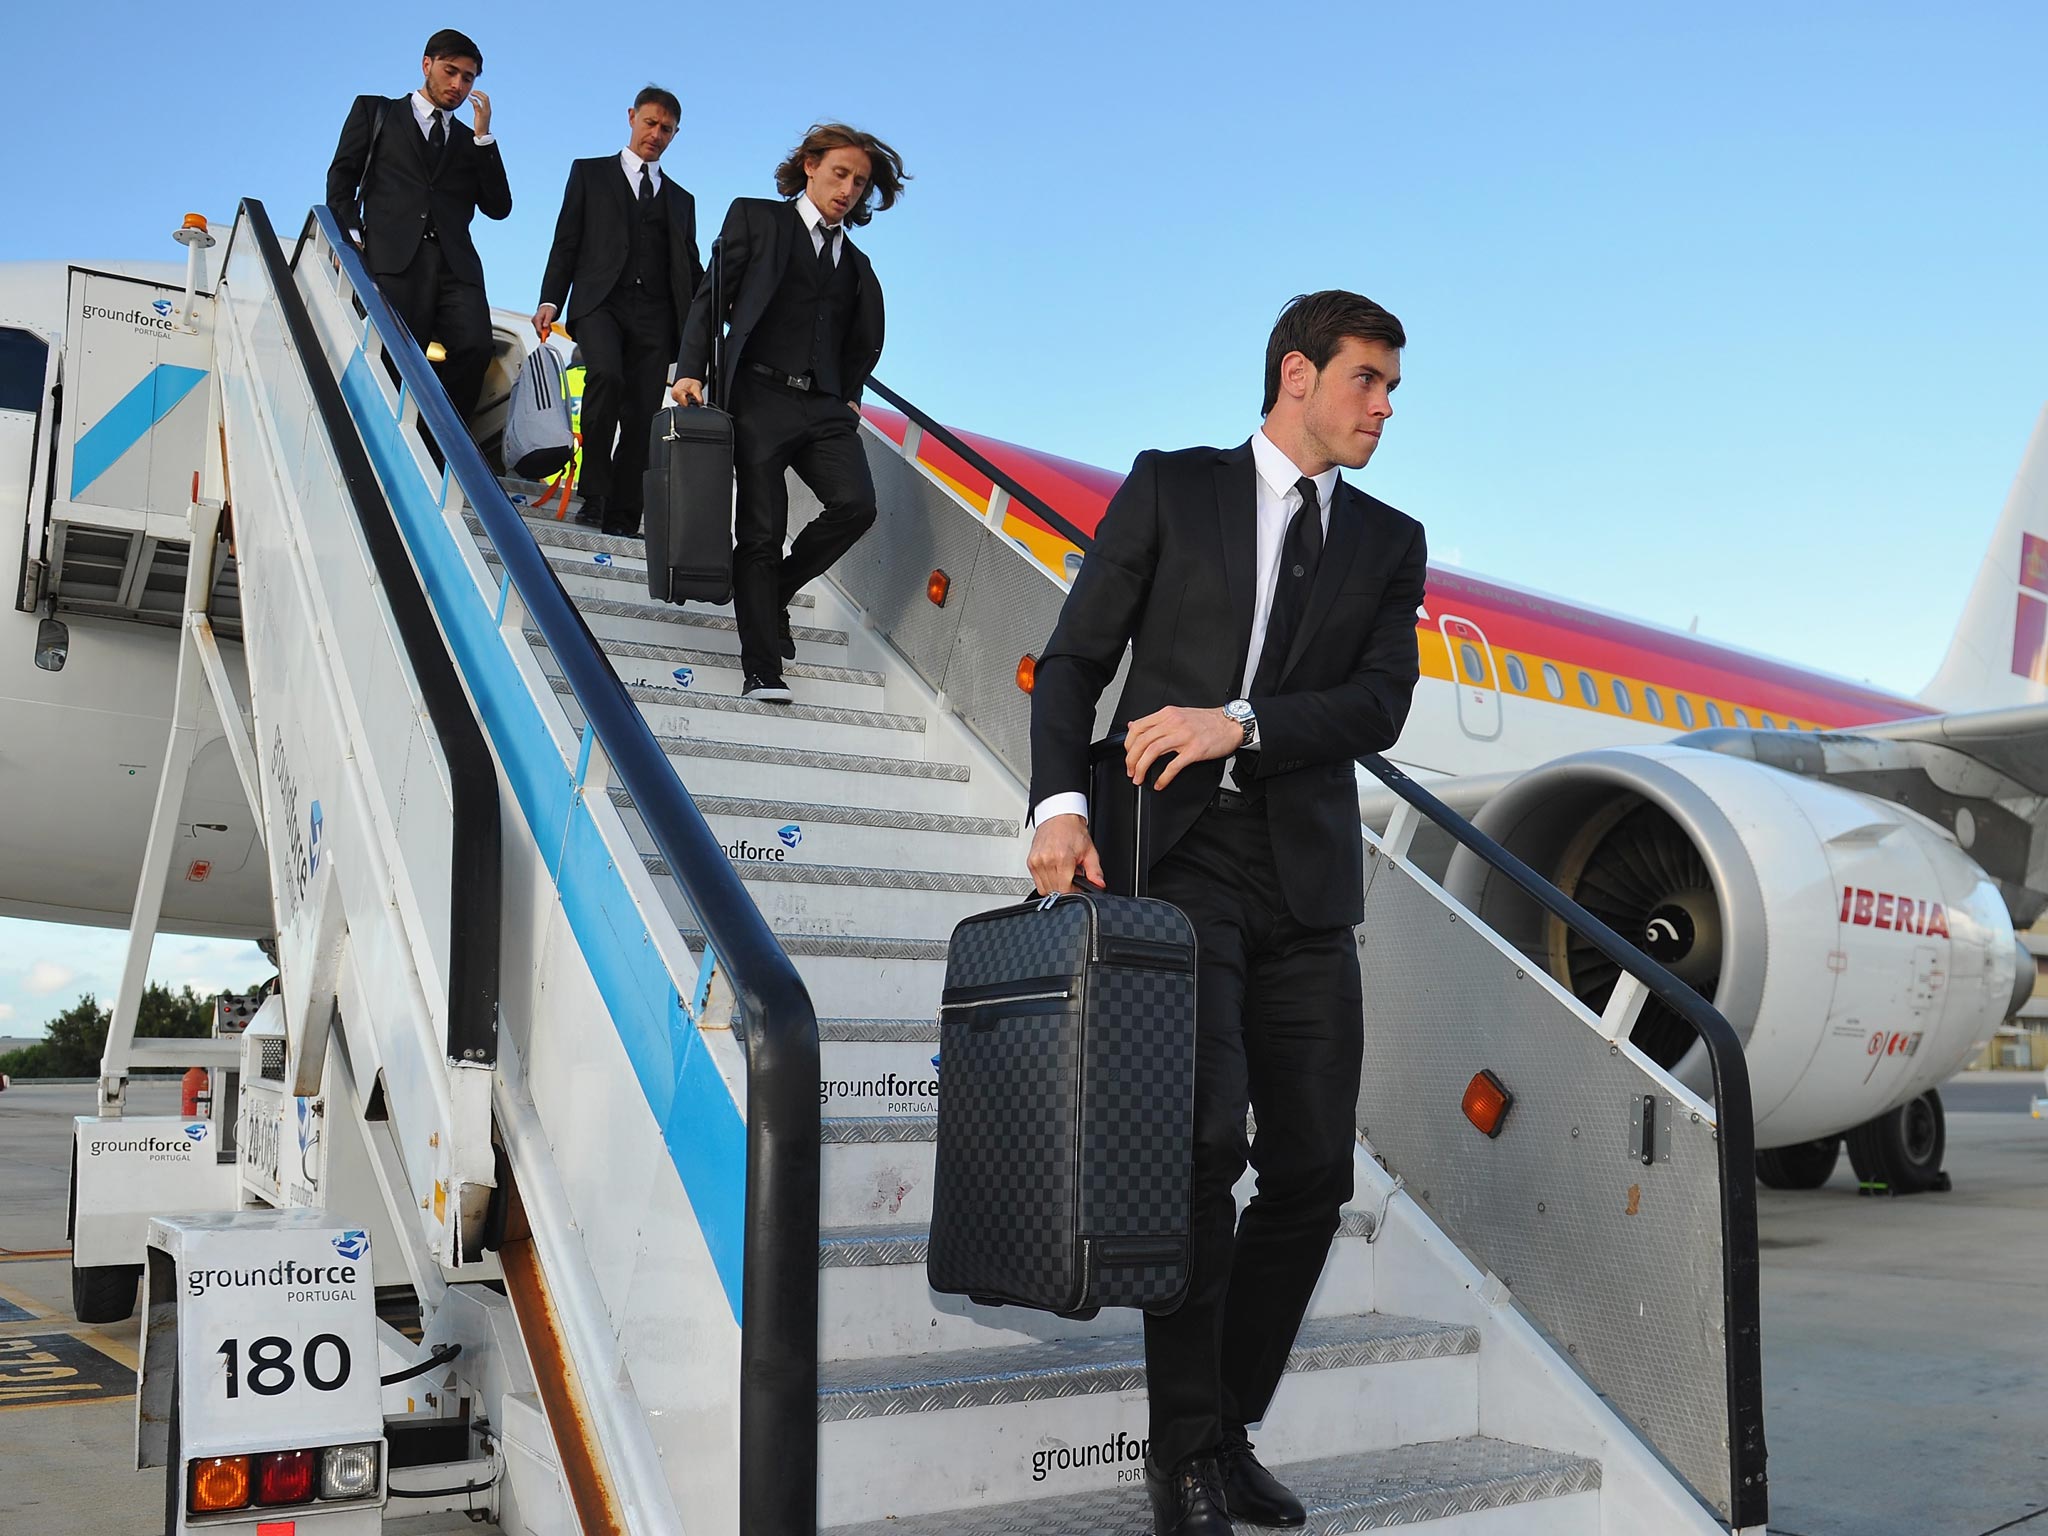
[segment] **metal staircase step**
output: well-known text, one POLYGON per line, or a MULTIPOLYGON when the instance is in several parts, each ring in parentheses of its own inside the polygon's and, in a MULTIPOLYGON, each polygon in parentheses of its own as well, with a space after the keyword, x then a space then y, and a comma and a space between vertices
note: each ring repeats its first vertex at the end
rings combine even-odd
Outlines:
MULTIPOLYGON (((1443 1536, 1590 1536, 1598 1527, 1599 1462, 1563 1453, 1476 1436, 1272 1466, 1274 1473, 1304 1500, 1309 1516, 1303 1536, 1335 1536, 1397 1528, 1443 1536)), ((917 1517, 827 1527, 828 1536, 1136 1536, 1149 1529, 1149 1511, 1141 1481, 1142 1455, 1113 1442, 1109 1445, 1060 1445, 1067 1462, 1114 1453, 1120 1486, 1104 1490, 917 1517)), ((1249 1536, 1256 1528, 1240 1523, 1235 1528, 1249 1536)))
MULTIPOLYGON (((718 734, 727 739, 804 748, 821 738, 820 726, 839 727, 831 735, 840 745, 894 745, 908 738, 923 738, 927 726, 924 717, 819 704, 769 704, 728 695, 627 682, 624 690, 638 705, 652 732, 658 736, 693 736, 693 725, 706 715, 718 716, 718 734)), ((582 724, 582 711, 566 678, 549 678, 573 724, 582 724)))
MULTIPOLYGON (((843 867, 894 866, 989 877, 1016 877, 1023 860, 1015 822, 990 818, 700 793, 693 797, 722 846, 736 859, 748 857, 747 847, 781 851, 786 859, 843 867)), ((628 792, 616 785, 610 792, 643 854, 654 850, 628 792)))
MULTIPOLYGON (((1060 1482, 1048 1488, 1051 1448, 1143 1443, 1146 1427, 1142 1342, 1133 1320, 1121 1336, 1039 1340, 1009 1347, 823 1363, 819 1390, 821 1506, 848 1524, 892 1515, 906 1517, 1067 1489, 1114 1488, 1122 1466, 1089 1466, 1063 1472, 1060 1482), (917 1465, 915 1480, 888 1476, 885 1469, 917 1465)), ((1453 1439, 1478 1433, 1478 1330, 1471 1327, 1379 1313, 1310 1319, 1300 1329, 1283 1382, 1257 1436, 1262 1456, 1281 1463, 1381 1450, 1416 1441, 1453 1439)))
POLYGON ((717 738, 658 736, 657 741, 675 762, 679 776, 694 795, 773 798, 815 803, 853 800, 882 809, 958 814, 974 809, 985 793, 970 784, 970 770, 964 764, 881 753, 839 752, 717 738))
MULTIPOLYGON (((771 857, 796 851, 771 836, 764 843, 745 839, 724 846, 763 916, 788 948, 795 940, 852 938, 856 943, 937 942, 968 916, 1013 903, 1029 893, 1030 883, 1007 875, 831 866, 771 857)), ((643 863, 661 886, 668 883, 669 869, 656 854, 643 854, 643 863)))
MULTIPOLYGON (((602 647, 612 659, 631 658, 659 662, 665 667, 685 666, 737 672, 738 668, 738 651, 626 640, 611 640, 602 647)), ((886 680, 880 671, 798 660, 784 663, 785 675, 880 688, 886 680)), ((538 631, 530 629, 524 632, 525 638, 537 648, 544 648, 544 639, 538 631)))
MULTIPOLYGON (((653 641, 674 640, 679 633, 687 632, 706 647, 738 651, 737 622, 729 612, 611 596, 576 596, 576 605, 601 643, 615 637, 653 641)), ((793 623, 792 632, 800 647, 799 660, 804 644, 844 647, 848 639, 846 632, 793 623)), ((494 577, 502 578, 503 565, 488 554, 485 564, 494 577)))
POLYGON ((911 1018, 822 1018, 818 1020, 821 1043, 920 1042, 936 1046, 939 1039, 939 1026, 935 1017, 911 1018))

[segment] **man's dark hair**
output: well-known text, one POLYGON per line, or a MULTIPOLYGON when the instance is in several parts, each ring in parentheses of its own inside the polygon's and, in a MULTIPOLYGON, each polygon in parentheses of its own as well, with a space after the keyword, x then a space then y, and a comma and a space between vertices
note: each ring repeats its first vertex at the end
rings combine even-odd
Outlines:
POLYGON ((484 60, 481 51, 471 38, 459 31, 451 28, 442 28, 429 37, 423 49, 423 55, 430 59, 457 58, 470 58, 476 61, 477 73, 481 74, 484 60))
POLYGON ((800 143, 775 170, 775 183, 779 195, 792 199, 805 189, 806 160, 824 155, 837 148, 853 148, 867 153, 872 163, 869 189, 844 218, 847 223, 861 227, 871 220, 874 210, 869 204, 878 200, 879 209, 888 210, 904 191, 904 183, 910 179, 900 156, 892 147, 870 134, 839 123, 813 125, 800 143))
POLYGON ((680 101, 672 92, 650 83, 635 96, 631 109, 636 112, 645 105, 653 104, 662 108, 679 123, 681 116, 680 101))
POLYGON ((1280 313, 1269 337, 1266 355, 1263 416, 1270 413, 1278 398, 1282 360, 1291 352, 1301 352, 1318 371, 1327 365, 1347 338, 1382 343, 1400 350, 1407 342, 1401 322, 1385 308, 1364 296, 1344 290, 1326 290, 1291 298, 1280 313))

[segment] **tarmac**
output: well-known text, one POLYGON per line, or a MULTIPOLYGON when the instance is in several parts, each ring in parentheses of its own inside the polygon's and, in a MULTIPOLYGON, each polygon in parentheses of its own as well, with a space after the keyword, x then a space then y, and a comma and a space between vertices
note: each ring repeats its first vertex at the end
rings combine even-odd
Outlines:
MULTIPOLYGON (((1804 1193, 1759 1190, 1766 1417, 1774 1536, 2048 1536, 2048 1121, 2029 1117, 2039 1073, 1964 1074, 1944 1087, 1952 1193, 1899 1199, 1859 1198, 1845 1155, 1827 1187, 1804 1193)), ((0 1408, 0 1531, 7 1536, 153 1536, 163 1530, 164 1473, 132 1471, 135 1320, 97 1330, 71 1321, 64 1234, 70 1115, 91 1111, 91 1087, 18 1085, 0 1096, 0 1393, 14 1377, 69 1391, 0 1408), (72 1375, 30 1377, 7 1362, 33 1354, 56 1358, 31 1369, 72 1375)), ((130 1090, 135 1113, 174 1113, 175 1085, 143 1082, 130 1090)), ((478 1528, 456 1516, 402 1524, 409 1536, 478 1528)))

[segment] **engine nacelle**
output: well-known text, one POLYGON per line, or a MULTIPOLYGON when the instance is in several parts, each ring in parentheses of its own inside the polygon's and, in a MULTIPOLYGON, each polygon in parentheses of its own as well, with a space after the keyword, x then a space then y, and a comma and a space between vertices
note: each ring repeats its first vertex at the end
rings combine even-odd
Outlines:
MULTIPOLYGON (((1532 770, 1492 797, 1475 824, 1715 1003, 1745 1043, 1759 1148, 1825 1137, 1857 1125, 1945 1080, 2031 992, 2035 973, 1994 884, 1937 826, 1905 808, 1745 760, 1670 744, 1589 751, 1532 770)), ((1460 848, 1445 875, 1448 890, 1598 1012, 1611 994, 1617 969, 1480 860, 1460 848)), ((1651 1000, 1631 1041, 1698 1092, 1711 1093, 1705 1049, 1675 1014, 1651 1000)))

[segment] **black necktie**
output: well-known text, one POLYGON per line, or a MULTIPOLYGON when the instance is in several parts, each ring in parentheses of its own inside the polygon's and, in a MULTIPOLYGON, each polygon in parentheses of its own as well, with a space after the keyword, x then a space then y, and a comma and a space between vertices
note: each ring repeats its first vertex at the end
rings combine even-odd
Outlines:
POLYGON ((638 195, 639 203, 646 204, 653 201, 655 194, 649 167, 643 163, 640 168, 640 177, 638 195))
POLYGON ((819 225, 819 230, 822 238, 818 250, 818 259, 821 271, 829 277, 836 265, 833 259, 834 241, 839 232, 839 227, 819 225))
POLYGON ((446 135, 441 110, 435 109, 431 114, 432 121, 428 136, 428 142, 437 160, 446 145, 446 135))
POLYGON ((1266 634, 1253 684, 1253 694, 1270 694, 1277 690, 1289 650, 1304 613, 1322 548, 1323 534, 1317 486, 1311 478, 1303 476, 1296 483, 1301 502, 1284 535, 1266 634))

